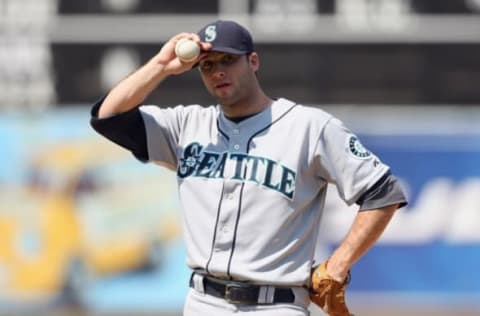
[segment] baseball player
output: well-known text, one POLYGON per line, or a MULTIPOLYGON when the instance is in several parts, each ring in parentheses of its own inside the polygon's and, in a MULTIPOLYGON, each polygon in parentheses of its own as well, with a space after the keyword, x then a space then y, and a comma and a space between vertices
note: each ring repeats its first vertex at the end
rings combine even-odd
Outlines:
POLYGON ((307 307, 312 300, 330 315, 349 315, 344 296, 350 268, 378 239, 397 208, 406 204, 405 197, 389 167, 363 146, 355 135, 338 119, 319 109, 304 106, 284 98, 271 98, 263 92, 256 74, 260 67, 260 57, 255 51, 251 35, 244 27, 232 21, 219 20, 206 25, 197 33, 179 33, 166 42, 158 53, 142 67, 122 81, 93 106, 91 124, 96 131, 132 152, 138 160, 158 163, 176 172, 183 215, 183 231, 187 254, 187 264, 192 270, 190 289, 184 305, 184 316, 248 314, 261 315, 309 315, 307 307), (357 203, 360 209, 345 239, 323 264, 313 267, 313 256, 328 183, 335 184, 341 197, 348 204, 357 203), (169 76, 181 74, 194 68, 199 72, 205 86, 218 104, 209 106, 191 105, 166 108, 142 104, 145 98, 169 76), (201 55, 189 62, 182 62, 175 54, 175 43, 184 38, 194 40, 201 48, 201 55))

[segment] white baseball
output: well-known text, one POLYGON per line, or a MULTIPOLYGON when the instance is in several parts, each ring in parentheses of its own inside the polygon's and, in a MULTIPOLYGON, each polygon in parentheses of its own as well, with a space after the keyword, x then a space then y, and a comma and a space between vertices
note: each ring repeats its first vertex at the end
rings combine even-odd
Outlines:
POLYGON ((190 62, 197 58, 200 53, 200 48, 198 44, 194 41, 186 38, 181 38, 176 44, 175 49, 175 53, 176 55, 181 61, 186 62, 190 62))

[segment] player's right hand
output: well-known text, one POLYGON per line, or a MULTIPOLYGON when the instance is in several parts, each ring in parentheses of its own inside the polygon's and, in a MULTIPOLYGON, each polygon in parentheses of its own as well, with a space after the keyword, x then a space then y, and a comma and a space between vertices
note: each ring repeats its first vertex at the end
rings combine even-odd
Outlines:
POLYGON ((158 54, 154 58, 155 63, 165 66, 163 70, 166 74, 180 74, 191 69, 211 48, 211 44, 207 43, 201 41, 198 35, 194 33, 187 33, 183 32, 176 35, 169 39, 162 47, 158 54), (197 59, 187 63, 182 61, 176 56, 175 51, 175 47, 177 42, 183 38, 191 39, 196 42, 201 47, 201 52, 197 59))

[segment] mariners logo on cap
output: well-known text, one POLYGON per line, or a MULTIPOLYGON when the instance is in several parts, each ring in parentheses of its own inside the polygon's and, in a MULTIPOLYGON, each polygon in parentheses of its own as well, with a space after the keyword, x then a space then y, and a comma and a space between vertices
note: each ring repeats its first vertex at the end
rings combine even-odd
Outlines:
POLYGON ((205 30, 205 42, 213 42, 215 39, 217 35, 216 29, 216 25, 209 25, 205 30))
POLYGON ((365 148, 355 136, 351 136, 349 140, 349 149, 352 154, 357 157, 362 158, 366 158, 370 156, 371 152, 365 148))

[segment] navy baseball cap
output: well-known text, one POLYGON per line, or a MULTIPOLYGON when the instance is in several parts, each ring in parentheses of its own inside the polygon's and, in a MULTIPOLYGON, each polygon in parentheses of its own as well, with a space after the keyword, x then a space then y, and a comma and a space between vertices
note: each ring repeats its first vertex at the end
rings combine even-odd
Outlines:
POLYGON ((202 42, 210 43, 212 47, 211 51, 227 53, 239 55, 248 54, 254 51, 254 47, 251 35, 250 35, 249 31, 239 24, 233 21, 221 20, 216 21, 206 25, 197 33, 199 36, 202 42))

